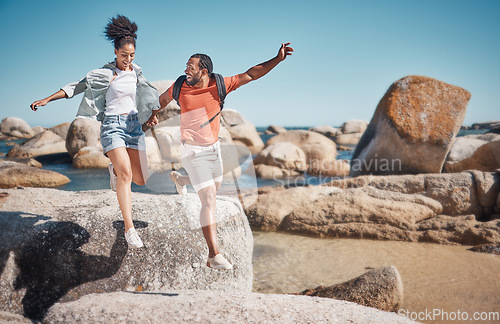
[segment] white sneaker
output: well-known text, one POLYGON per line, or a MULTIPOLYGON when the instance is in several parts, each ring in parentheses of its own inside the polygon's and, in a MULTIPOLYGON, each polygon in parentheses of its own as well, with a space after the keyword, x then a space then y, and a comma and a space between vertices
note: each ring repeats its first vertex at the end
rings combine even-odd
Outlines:
POLYGON ((217 254, 214 258, 208 258, 207 265, 209 267, 216 269, 230 270, 234 268, 233 267, 221 254, 217 254))
POLYGON ((178 182, 178 177, 182 175, 180 173, 176 171, 172 171, 170 174, 170 176, 176 187, 176 191, 180 194, 182 195, 186 195, 187 193, 187 189, 185 185, 180 185, 178 182))
POLYGON ((127 243, 132 247, 138 248, 143 247, 143 243, 138 234, 135 228, 131 228, 126 232, 125 236, 127 243))
POLYGON ((110 163, 108 167, 108 168, 110 175, 110 184, 111 190, 115 191, 116 193, 117 183, 117 176, 115 175, 113 169, 114 171, 113 165, 110 163))

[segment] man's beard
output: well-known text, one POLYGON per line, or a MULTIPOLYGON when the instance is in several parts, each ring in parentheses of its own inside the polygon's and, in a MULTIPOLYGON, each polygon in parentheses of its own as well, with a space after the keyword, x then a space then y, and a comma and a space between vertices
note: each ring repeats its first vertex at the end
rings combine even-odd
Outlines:
POLYGON ((186 84, 190 86, 193 86, 197 84, 201 79, 201 76, 200 78, 199 73, 198 73, 195 75, 191 76, 191 80, 190 81, 186 80, 186 84))

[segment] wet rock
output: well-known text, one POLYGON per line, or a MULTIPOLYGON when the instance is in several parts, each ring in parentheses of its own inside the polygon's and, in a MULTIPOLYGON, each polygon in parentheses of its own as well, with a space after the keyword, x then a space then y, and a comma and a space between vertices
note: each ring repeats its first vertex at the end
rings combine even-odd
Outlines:
POLYGON ((76 301, 69 303, 58 303, 51 308, 43 323, 84 323, 107 322, 119 320, 128 323, 144 322, 149 323, 157 323, 164 322, 166 318, 171 323, 198 323, 205 322, 238 323, 324 323, 332 322, 339 323, 371 323, 380 324, 403 323, 414 323, 407 318, 396 314, 358 305, 354 303, 332 299, 303 296, 264 294, 230 291, 224 292, 200 290, 196 291, 178 290, 167 290, 155 294, 122 292, 87 295, 76 301))
POLYGON ((19 138, 30 138, 34 136, 35 132, 31 128, 28 123, 21 119, 16 117, 8 117, 4 118, 0 124, 0 132, 7 136, 19 138))
POLYGON ((53 171, 46 170, 20 163, 9 161, 2 161, 0 164, 0 188, 12 188, 21 186, 30 187, 57 187, 69 183, 70 179, 63 175, 53 171))
POLYGON ((365 174, 404 174, 437 173, 441 171, 452 142, 459 130, 465 116, 466 107, 470 98, 470 93, 463 89, 431 78, 420 76, 408 76, 393 83, 379 103, 372 119, 355 150, 352 158, 350 175, 354 177, 365 174))
POLYGON ((47 130, 35 136, 26 142, 22 144, 17 144, 8 152, 7 156, 13 158, 26 158, 44 155, 66 152, 65 141, 60 137, 49 130, 47 130))
POLYGON ((349 301, 365 306, 376 308, 385 311, 396 311, 401 305, 404 298, 402 281, 399 273, 394 266, 389 266, 372 270, 358 277, 346 282, 334 285, 328 287, 320 286, 313 289, 308 289, 300 293, 304 295, 331 298, 349 301))
POLYGON ((0 238, 4 243, 0 245, 0 305, 12 312, 40 320, 53 303, 73 301, 84 295, 98 292, 139 291, 152 293, 171 289, 238 290, 250 292, 252 288, 252 260, 253 238, 245 215, 238 200, 227 197, 218 197, 216 206, 217 234, 221 251, 234 266, 234 271, 220 271, 205 267, 208 251, 199 223, 200 201, 196 194, 178 195, 133 194, 133 215, 135 226, 145 246, 139 250, 129 249, 124 238, 124 227, 115 193, 110 190, 73 192, 50 189, 25 188, 24 190, 6 189, 8 196, 2 203, 0 214, 0 238))
POLYGON ((101 145, 100 140, 100 122, 87 118, 76 118, 71 124, 68 130, 66 141, 66 148, 71 157, 74 157, 78 152, 81 149, 88 146, 97 146, 101 145))

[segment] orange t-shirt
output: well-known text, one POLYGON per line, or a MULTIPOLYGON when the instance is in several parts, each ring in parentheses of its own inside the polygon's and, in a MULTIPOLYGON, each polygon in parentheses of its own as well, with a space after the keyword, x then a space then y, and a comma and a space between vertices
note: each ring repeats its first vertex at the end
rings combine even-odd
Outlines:
MULTIPOLYGON (((220 128, 220 114, 209 124, 201 128, 200 126, 206 123, 220 111, 220 102, 215 79, 211 78, 208 86, 204 88, 197 88, 187 85, 185 81, 181 87, 179 98, 179 102, 181 109, 181 140, 202 145, 208 145, 217 142, 220 128)), ((238 75, 224 78, 227 94, 239 87, 239 78, 238 75)), ((173 98, 172 94, 173 90, 173 85, 167 90, 170 97, 173 98)))

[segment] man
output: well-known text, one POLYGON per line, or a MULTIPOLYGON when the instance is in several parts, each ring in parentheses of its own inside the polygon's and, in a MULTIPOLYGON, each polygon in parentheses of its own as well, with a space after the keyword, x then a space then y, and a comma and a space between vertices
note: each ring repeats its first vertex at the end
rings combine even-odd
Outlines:
MULTIPOLYGON (((200 223, 209 251, 207 266, 218 269, 232 269, 232 266, 220 253, 216 235, 215 207, 216 199, 216 193, 221 186, 223 172, 220 145, 218 138, 220 126, 220 102, 215 79, 212 77, 213 65, 209 56, 202 54, 194 54, 187 62, 185 71, 186 79, 181 88, 178 101, 181 108, 181 137, 182 145, 181 162, 189 176, 182 176, 179 172, 171 171, 171 177, 179 194, 187 194, 186 185, 192 184, 201 201, 200 223)), ((224 78, 227 94, 241 86, 260 78, 269 72, 289 55, 292 55, 293 49, 289 47, 290 43, 283 43, 275 57, 263 63, 256 65, 245 72, 231 77, 224 78)), ((159 97, 161 109, 167 106, 169 102, 173 100, 173 85, 159 97)), ((155 117, 159 110, 154 110, 151 119, 155 117)))

